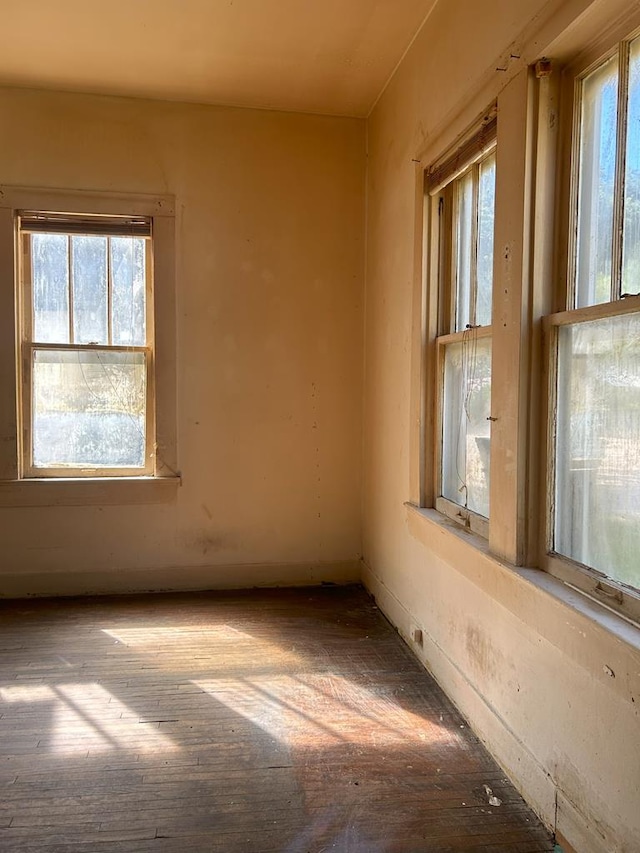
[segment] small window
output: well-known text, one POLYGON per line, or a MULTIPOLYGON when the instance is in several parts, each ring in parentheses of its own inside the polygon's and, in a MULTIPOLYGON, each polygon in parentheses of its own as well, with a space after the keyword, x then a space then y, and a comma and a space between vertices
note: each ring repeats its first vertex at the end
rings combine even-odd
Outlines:
POLYGON ((575 109, 571 240, 566 310, 545 319, 550 339, 552 483, 552 504, 548 546, 552 558, 562 558, 561 573, 574 566, 568 579, 613 605, 624 605, 628 590, 640 589, 640 422, 640 149, 640 38, 619 43, 613 52, 575 79, 575 109))
POLYGON ((151 219, 143 218, 77 216, 21 211, 18 216, 21 268, 21 351, 22 477, 136 476, 154 474, 153 319, 151 285, 151 219))
POLYGON ((495 150, 495 122, 494 118, 442 167, 433 169, 427 174, 427 189, 431 196, 431 212, 439 221, 437 250, 439 328, 436 340, 437 364, 437 389, 436 508, 484 536, 488 534, 490 472, 491 382, 491 330, 496 159, 495 150))

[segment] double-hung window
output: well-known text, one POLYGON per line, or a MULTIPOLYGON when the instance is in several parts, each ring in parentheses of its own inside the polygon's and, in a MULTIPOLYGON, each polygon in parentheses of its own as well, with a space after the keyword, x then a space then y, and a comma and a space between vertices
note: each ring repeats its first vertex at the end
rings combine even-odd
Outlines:
POLYGON ((21 473, 23 477, 89 477, 154 475, 155 446, 151 221, 149 217, 81 216, 22 210, 18 212, 20 347, 19 369, 21 473))
POLYGON ((438 510, 485 536, 488 532, 490 469, 491 383, 491 334, 496 156, 495 151, 496 122, 492 119, 451 157, 428 171, 426 177, 427 192, 431 198, 431 216, 438 224, 432 264, 438 292, 436 355, 435 480, 435 505, 438 510))
POLYGON ((6 286, 0 289, 0 389, 5 405, 0 408, 0 506, 160 503, 173 500, 180 481, 177 457, 177 421, 175 206, 173 197, 4 186, 0 187, 0 277, 6 286))
POLYGON ((633 591, 640 589, 640 328, 640 37, 620 42, 609 54, 572 78, 574 113, 572 140, 572 186, 570 199, 568 269, 563 310, 546 318, 549 341, 550 375, 550 499, 547 549, 550 569, 613 605, 630 605, 636 616, 640 613, 640 601, 633 591))

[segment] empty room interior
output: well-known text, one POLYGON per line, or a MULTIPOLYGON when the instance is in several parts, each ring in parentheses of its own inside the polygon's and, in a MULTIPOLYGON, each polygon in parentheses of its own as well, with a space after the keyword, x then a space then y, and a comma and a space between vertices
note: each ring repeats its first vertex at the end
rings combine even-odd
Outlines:
POLYGON ((32 2, 3 5, 0 101, 0 852, 375 853, 638 853, 640 849, 640 4, 634 0, 139 0, 32 2))

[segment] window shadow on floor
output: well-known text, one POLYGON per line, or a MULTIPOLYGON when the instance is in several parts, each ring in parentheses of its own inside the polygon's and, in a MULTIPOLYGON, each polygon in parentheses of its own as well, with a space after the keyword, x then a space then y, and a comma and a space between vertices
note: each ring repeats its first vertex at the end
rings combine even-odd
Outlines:
POLYGON ((0 742, 2 749, 0 823, 0 850, 93 851, 191 851, 310 853, 345 851, 352 853, 406 853, 483 850, 522 853, 553 850, 552 841, 456 711, 360 588, 342 588, 1 603, 0 632, 3 677, 0 681, 0 742))

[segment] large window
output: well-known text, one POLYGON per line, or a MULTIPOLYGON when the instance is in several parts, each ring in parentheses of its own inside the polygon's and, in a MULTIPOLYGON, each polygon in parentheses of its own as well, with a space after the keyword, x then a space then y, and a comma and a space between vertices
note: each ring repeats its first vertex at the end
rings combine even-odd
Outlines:
POLYGON ((436 508, 486 537, 489 512, 491 403, 491 331, 496 157, 495 152, 495 120, 491 120, 444 164, 431 170, 427 178, 427 189, 431 196, 432 215, 438 222, 437 254, 438 328, 436 343, 437 381, 436 420, 438 424, 436 443, 436 508))
POLYGON ((21 318, 22 463, 25 476, 91 476, 153 474, 154 443, 153 356, 153 326, 150 258, 151 222, 144 218, 64 216, 22 211, 17 219, 21 246, 21 318))
POLYGON ((499 93, 495 109, 466 134, 455 121, 449 133, 458 139, 424 171, 421 258, 416 252, 411 400, 412 423, 411 520, 430 532, 443 522, 431 508, 488 539, 488 543, 465 539, 509 564, 540 568, 635 621, 640 621, 640 222, 640 29, 626 38, 623 19, 576 52, 576 37, 552 45, 559 55, 522 69, 499 93))
POLYGON ((629 590, 640 589, 640 322, 640 80, 640 38, 619 43, 614 51, 575 77, 571 208, 566 310, 547 318, 550 335, 551 378, 551 505, 548 548, 563 559, 552 564, 555 570, 575 566, 568 578, 610 602, 622 604, 625 598, 637 610, 629 590))

